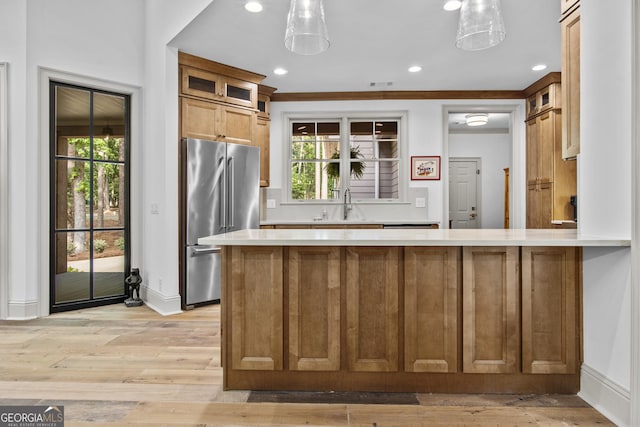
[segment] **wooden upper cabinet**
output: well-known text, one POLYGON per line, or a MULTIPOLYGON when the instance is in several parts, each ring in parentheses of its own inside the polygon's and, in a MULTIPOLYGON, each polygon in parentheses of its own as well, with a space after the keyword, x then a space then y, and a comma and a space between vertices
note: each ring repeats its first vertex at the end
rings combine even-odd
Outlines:
POLYGON ((180 67, 181 75, 181 94, 237 105, 254 109, 257 108, 257 84, 195 68, 184 65, 180 67))
POLYGON ((538 114, 548 111, 555 108, 560 108, 560 86, 557 82, 546 86, 528 96, 526 106, 528 120, 538 114))
POLYGON ((459 292, 461 291, 461 250, 457 247, 405 247, 405 258, 404 328, 405 332, 404 355, 405 372, 458 372, 458 333, 460 326, 458 315, 459 292))
POLYGON ((340 369, 341 332, 340 327, 341 276, 340 247, 290 247, 288 265, 289 269, 288 278, 289 300, 288 310, 289 322, 289 369, 293 371, 336 371, 340 369))
POLYGON ((463 373, 516 373, 519 369, 519 280, 518 269, 519 247, 463 247, 463 373))
POLYGON ((224 106, 214 103, 182 97, 180 100, 180 133, 182 138, 192 138, 210 140, 219 140, 222 133, 220 119, 220 111, 224 106))
POLYGON ((561 25, 562 51, 562 96, 563 110, 562 137, 562 157, 566 159, 574 158, 580 153, 580 8, 578 6, 566 16, 562 18, 561 25))
POLYGON ((221 116, 220 120, 223 125, 221 127, 222 134, 219 140, 230 143, 248 145, 254 145, 254 138, 256 115, 251 111, 240 108, 226 106, 220 110, 221 116))
POLYGON ((348 247, 346 258, 346 293, 348 370, 367 372, 397 372, 399 358, 398 349, 399 323, 398 288, 401 281, 401 250, 397 247, 348 247))
POLYGON ((522 364, 524 373, 541 374, 569 374, 577 372, 579 349, 578 316, 579 302, 578 293, 579 285, 578 281, 581 264, 579 258, 580 249, 572 247, 522 247, 522 364))
POLYGON ((254 145, 260 148, 260 187, 268 187, 270 184, 270 121, 258 118, 256 122, 256 131, 254 137, 254 145))

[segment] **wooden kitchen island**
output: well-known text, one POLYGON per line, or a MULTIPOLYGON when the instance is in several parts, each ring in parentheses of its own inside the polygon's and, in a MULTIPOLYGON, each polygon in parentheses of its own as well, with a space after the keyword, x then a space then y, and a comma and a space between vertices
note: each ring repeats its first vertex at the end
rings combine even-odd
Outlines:
POLYGON ((576 393, 579 389, 581 354, 581 255, 583 246, 630 246, 630 241, 580 236, 573 230, 566 230, 308 229, 304 230, 248 230, 203 238, 198 242, 223 246, 222 299, 222 359, 225 389, 479 393, 576 393))

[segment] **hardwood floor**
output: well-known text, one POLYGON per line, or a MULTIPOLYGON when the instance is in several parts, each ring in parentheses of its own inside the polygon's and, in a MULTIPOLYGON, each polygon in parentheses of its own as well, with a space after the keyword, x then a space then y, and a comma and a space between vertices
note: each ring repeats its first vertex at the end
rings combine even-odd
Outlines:
POLYGON ((0 405, 64 405, 66 426, 268 426, 277 425, 356 426, 529 426, 614 425, 576 396, 452 395, 417 394, 418 405, 333 403, 248 403, 249 391, 222 391, 222 371, 219 358, 219 306, 210 306, 164 318, 146 307, 127 308, 122 304, 110 306, 57 314, 30 321, 0 321, 0 405))

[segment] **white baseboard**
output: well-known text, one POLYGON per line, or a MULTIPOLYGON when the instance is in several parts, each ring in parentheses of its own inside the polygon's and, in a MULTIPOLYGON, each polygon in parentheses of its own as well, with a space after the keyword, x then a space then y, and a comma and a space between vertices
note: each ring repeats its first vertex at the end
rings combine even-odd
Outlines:
POLYGON ((9 302, 8 307, 8 315, 7 320, 27 320, 34 319, 39 317, 39 305, 37 301, 28 301, 24 302, 9 302))
POLYGON ((141 286, 141 297, 146 305, 163 316, 171 315, 181 313, 181 299, 179 295, 168 297, 156 291, 145 286, 141 286))
POLYGON ((599 372, 583 363, 581 370, 581 388, 578 396, 601 413, 618 426, 630 426, 630 391, 626 389, 607 378, 599 372))

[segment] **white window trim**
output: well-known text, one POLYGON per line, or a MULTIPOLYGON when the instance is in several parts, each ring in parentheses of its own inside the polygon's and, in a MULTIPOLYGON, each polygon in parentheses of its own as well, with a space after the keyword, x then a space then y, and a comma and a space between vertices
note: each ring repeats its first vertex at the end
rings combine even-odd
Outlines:
POLYGON ((408 166, 408 111, 352 111, 314 112, 283 112, 283 137, 284 141, 283 158, 284 172, 282 204, 313 204, 342 203, 342 200, 292 200, 291 195, 291 130, 291 122, 302 120, 334 120, 340 122, 340 142, 349 138, 348 123, 354 119, 389 120, 398 120, 399 124, 398 129, 399 171, 398 199, 353 199, 352 203, 363 204, 407 204, 407 194, 409 185, 408 166))

